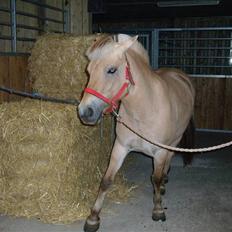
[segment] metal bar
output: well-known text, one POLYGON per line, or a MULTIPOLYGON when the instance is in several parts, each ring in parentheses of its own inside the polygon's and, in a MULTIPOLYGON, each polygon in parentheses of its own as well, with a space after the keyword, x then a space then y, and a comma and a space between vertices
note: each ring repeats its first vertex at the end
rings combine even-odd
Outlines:
POLYGON ((17 39, 16 22, 16 0, 11 0, 10 5, 11 11, 10 15, 11 25, 11 50, 12 52, 16 52, 17 48, 17 39))
POLYGON ((200 128, 196 128, 196 131, 201 132, 209 132, 213 133, 211 132, 216 133, 225 133, 232 134, 232 130, 228 130, 216 129, 208 129, 200 128))
POLYGON ((8 93, 11 94, 19 95, 20 96, 34 99, 43 101, 47 101, 57 103, 65 104, 69 104, 73 105, 78 106, 80 102, 76 99, 60 99, 53 97, 49 97, 42 95, 41 95, 37 93, 31 93, 20 91, 13 89, 2 86, 0 86, 0 91, 3 91, 8 93))
POLYGON ((25 53, 27 52, 23 53, 25 52, 0 52, 0 56, 28 56, 31 54, 29 53, 25 53))
POLYGON ((106 1, 107 6, 115 6, 113 7, 122 6, 132 6, 145 5, 149 5, 153 6, 154 4, 154 2, 152 1, 140 1, 142 2, 138 1, 122 2, 108 2, 106 1))
POLYGON ((104 131, 104 119, 103 117, 100 121, 100 141, 102 142, 103 141, 104 131))
POLYGON ((42 3, 36 0, 21 0, 21 1, 36 5, 42 7, 47 8, 52 10, 57 11, 63 12, 64 10, 64 9, 57 7, 52 6, 47 4, 42 3))
MULTIPOLYGON (((230 49, 229 53, 230 55, 229 64, 232 65, 232 49, 230 49)), ((232 32, 230 34, 231 36, 230 45, 232 48, 232 32)))
POLYGON ((222 65, 224 66, 218 65, 196 65, 198 66, 191 65, 187 65, 183 64, 185 65, 179 64, 169 64, 165 65, 161 64, 164 68, 164 66, 167 67, 190 67, 195 68, 193 67, 200 68, 220 68, 222 67, 227 68, 231 68, 231 66, 227 65, 229 66, 222 65))
MULTIPOLYGON (((232 49, 232 47, 195 47, 197 48, 191 47, 185 47, 184 49, 193 50, 197 49, 206 50, 212 49, 217 50, 228 49, 232 49)), ((161 47, 158 49, 163 50, 181 50, 184 48, 178 47, 180 48, 176 48, 174 49, 173 47, 169 47, 165 48, 161 47)))
POLYGON ((216 40, 214 41, 221 40, 231 40, 231 38, 227 37, 229 38, 159 38, 159 41, 163 41, 167 40, 170 41, 168 40, 172 41, 176 41, 174 40, 180 41, 184 40, 191 41, 197 40, 197 41, 212 40, 216 40))
MULTIPOLYGON (((204 56, 196 56, 196 58, 201 59, 229 59, 232 57, 228 56, 222 56, 218 57, 214 56, 210 57, 204 56)), ((191 56, 175 56, 175 58, 181 58, 188 59, 192 59, 195 57, 191 56)), ((173 58, 173 56, 168 56, 160 55, 159 58, 173 58)))
MULTIPOLYGON (((111 29, 105 28, 101 31, 107 33, 130 33, 128 34, 133 33, 133 34, 139 31, 140 32, 144 32, 144 30, 142 29, 111 29)), ((99 30, 95 31, 96 30, 92 31, 96 33, 99 32, 99 30)), ((151 32, 153 29, 154 28, 151 28, 151 32)))
MULTIPOLYGON (((17 37, 17 41, 23 41, 34 42, 37 40, 35 38, 31 38, 21 37, 17 37)), ((0 40, 10 40, 10 41, 14 39, 12 36, 6 36, 2 35, 4 36, 0 36, 0 40)), ((13 51, 13 52, 17 52, 15 51, 17 50, 13 51)))
POLYGON ((210 74, 187 74, 190 76, 194 78, 225 78, 223 79, 228 78, 232 78, 232 75, 224 75, 210 74))
POLYGON ((196 39, 197 35, 197 31, 194 31, 194 38, 195 36, 194 43, 194 48, 196 49, 193 50, 194 54, 193 64, 194 66, 194 71, 192 72, 196 73, 197 59, 197 48, 196 50, 197 46, 197 40, 196 39))
MULTIPOLYGON (((156 28, 160 32, 174 32, 191 31, 197 30, 200 31, 210 31, 221 30, 219 31, 228 30, 232 30, 232 27, 203 27, 201 28, 156 28)), ((130 33, 130 32, 135 33, 143 32, 148 33, 152 32, 154 29, 154 28, 150 28, 142 29, 143 28, 133 29, 128 28, 126 29, 107 29, 105 28, 101 31, 111 33, 130 33)))
POLYGON ((70 32, 70 24, 71 26, 70 21, 70 5, 68 4, 66 4, 65 0, 62 0, 62 6, 64 10, 63 13, 63 32, 67 33, 70 32))
POLYGON ((115 139, 115 128, 116 124, 115 121, 115 117, 111 117, 111 137, 110 135, 111 139, 111 145, 112 145, 115 139))
POLYGON ((226 30, 232 30, 232 27, 210 27, 212 28, 206 27, 202 27, 200 28, 163 28, 157 29, 161 32, 176 32, 191 31, 217 31, 221 30, 219 31, 226 30))
MULTIPOLYGON (((64 23, 63 24, 63 33, 65 30, 65 12, 62 12, 62 19, 64 23)), ((64 9, 65 5, 64 6, 64 1, 62 0, 62 9, 64 9)))
POLYGON ((33 14, 21 11, 17 11, 16 14, 19 15, 25 16, 28 17, 36 18, 41 20, 45 20, 61 24, 65 23, 63 21, 50 18, 46 17, 43 17, 33 14))
POLYGON ((155 68, 155 69, 159 67, 159 30, 155 29, 153 31, 152 29, 152 34, 151 39, 152 37, 151 50, 152 50, 151 57, 151 63, 153 68, 155 68))

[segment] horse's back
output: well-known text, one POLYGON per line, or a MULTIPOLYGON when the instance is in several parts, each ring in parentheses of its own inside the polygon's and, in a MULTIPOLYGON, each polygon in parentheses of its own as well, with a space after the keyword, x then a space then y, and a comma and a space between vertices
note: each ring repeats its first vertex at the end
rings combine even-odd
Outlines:
POLYGON ((176 79, 176 78, 182 81, 186 84, 187 84, 189 88, 190 88, 193 93, 194 93, 194 89, 191 81, 188 75, 181 70, 180 69, 172 68, 160 68, 153 71, 158 75, 163 78, 167 78, 169 79, 170 77, 176 79))
POLYGON ((158 75, 166 84, 169 88, 170 89, 176 90, 179 94, 179 90, 180 91, 187 97, 186 95, 189 95, 193 104, 194 103, 195 91, 191 81, 187 74, 182 71, 178 69, 172 68, 161 68, 154 71, 156 75, 158 75))

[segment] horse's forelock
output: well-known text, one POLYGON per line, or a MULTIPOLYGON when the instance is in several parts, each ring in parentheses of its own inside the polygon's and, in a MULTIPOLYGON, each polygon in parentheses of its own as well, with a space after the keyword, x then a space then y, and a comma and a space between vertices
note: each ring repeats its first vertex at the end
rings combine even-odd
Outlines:
POLYGON ((106 47, 110 47, 108 46, 114 42, 112 36, 108 35, 104 35, 102 36, 96 39, 96 40, 91 47, 87 50, 86 54, 90 60, 99 58, 100 56, 103 52, 103 50, 106 50, 106 47))

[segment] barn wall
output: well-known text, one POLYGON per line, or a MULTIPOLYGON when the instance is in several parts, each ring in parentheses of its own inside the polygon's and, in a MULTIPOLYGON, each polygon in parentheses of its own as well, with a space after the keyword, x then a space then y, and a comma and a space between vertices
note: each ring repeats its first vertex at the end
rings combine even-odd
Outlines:
MULTIPOLYGON (((18 1, 16 1, 16 7, 18 11, 22 11, 30 13, 36 15, 38 14, 38 9, 35 5, 24 2, 18 1)), ((21 28, 17 28, 17 37, 22 38, 36 38, 39 34, 39 32, 35 30, 30 30, 21 28)), ((21 15, 17 15, 17 24, 21 24, 25 25, 38 27, 39 22, 37 19, 33 18, 26 17, 21 15)), ((25 52, 29 51, 32 47, 33 46, 33 42, 26 41, 18 41, 17 44, 17 52, 25 52)), ((0 51, 3 52, 10 52, 11 50, 11 44, 9 40, 0 40, 0 51)), ((6 12, 1 12, 0 20, 1 22, 10 23, 10 14, 6 12)), ((0 26, 0 30, 2 35, 7 36, 11 36, 11 32, 10 27, 6 26, 0 26)), ((0 1, 0 6, 3 7, 9 8, 10 6, 10 1, 0 1)))
MULTIPOLYGON (((92 29, 92 19, 91 14, 88 13, 87 8, 87 0, 69 0, 66 8, 69 12, 68 23, 67 27, 68 31, 74 34, 81 35, 85 35, 91 33, 92 29)), ((50 21, 46 21, 31 17, 21 16, 23 15, 17 15, 16 19, 18 24, 30 26, 34 27, 38 27, 42 30, 34 30, 21 28, 17 27, 17 38, 29 38, 36 39, 37 37, 45 32, 63 32, 63 25, 61 24, 50 21)), ((16 7, 17 11, 27 12, 34 15, 38 15, 43 17, 52 18, 61 21, 63 20, 63 16, 62 12, 53 10, 46 8, 42 8, 30 3, 25 2, 21 1, 16 1, 16 7)), ((33 46, 34 42, 26 41, 17 41, 17 52, 30 52, 33 46)), ((11 52, 11 44, 9 40, 0 40, 0 52, 11 52)), ((42 0, 41 3, 45 3, 55 7, 62 8, 62 0, 42 0)), ((1 11, 0 16, 0 22, 10 23, 10 14, 6 12, 1 11)), ((11 36, 11 32, 10 27, 6 26, 0 25, 0 35, 11 36)), ((0 7, 10 8, 10 0, 0 1, 0 7)))
MULTIPOLYGON (((10 88, 12 88, 23 91, 31 91, 31 85, 28 79, 28 71, 27 67, 28 63, 28 56, 0 56, 0 86, 4 86, 10 88)), ((5 102, 18 100, 22 99, 22 98, 18 96, 12 95, 6 93, 0 92, 0 103, 5 102)))
MULTIPOLYGON (((27 68, 28 60, 28 56, 0 56, 0 86, 4 86, 6 87, 24 91, 31 91, 31 86, 28 80, 28 72, 27 68)), ((87 11, 87 0, 69 0, 69 6, 66 8, 70 11, 69 24, 69 31, 77 35, 83 35, 91 33, 92 20, 91 15, 87 11)), ((50 18, 54 18, 62 21, 63 13, 47 9, 41 8, 37 6, 26 2, 16 1, 18 11, 22 11, 41 16, 50 18)), ((50 32, 63 30, 63 25, 50 22, 41 22, 41 20, 34 18, 17 15, 17 24, 22 24, 30 26, 40 27, 44 31, 50 32)), ((17 37, 32 38, 36 38, 42 34, 42 31, 23 29, 18 27, 17 32, 17 37)), ((34 42, 22 41, 17 41, 17 52, 30 52, 33 47, 34 42)), ((12 101, 22 99, 14 95, 9 95, 9 94, 0 92, 0 103, 7 101, 12 101)), ((0 40, 0 52, 11 52, 11 44, 9 40, 0 40)), ((57 7, 62 8, 62 2, 58 0, 43 0, 40 2, 57 7)), ((11 32, 9 27, 0 25, 0 35, 11 36, 11 32)), ((2 12, 0 14, 0 22, 10 23, 10 14, 2 12)), ((10 8, 10 0, 5 1, 0 1, 0 7, 10 8)))
POLYGON ((210 78, 192 78, 192 81, 195 87, 196 91, 195 107, 195 111, 194 115, 196 126, 199 128, 221 129, 228 130, 232 130, 232 124, 231 115, 232 111, 231 100, 232 79, 210 78))
MULTIPOLYGON (((16 1, 16 9, 20 11, 29 12, 29 13, 37 15, 38 13, 38 9, 35 5, 26 3, 27 2, 22 2, 16 1)), ((34 30, 30 30, 21 28, 18 28, 17 31, 17 37, 26 38, 36 38, 38 35, 38 31, 34 30)), ((21 24, 25 24, 25 25, 38 27, 38 20, 34 18, 29 18, 21 15, 17 15, 17 23, 21 24)), ((29 52, 33 45, 33 42, 18 41, 17 44, 17 52, 29 52)))

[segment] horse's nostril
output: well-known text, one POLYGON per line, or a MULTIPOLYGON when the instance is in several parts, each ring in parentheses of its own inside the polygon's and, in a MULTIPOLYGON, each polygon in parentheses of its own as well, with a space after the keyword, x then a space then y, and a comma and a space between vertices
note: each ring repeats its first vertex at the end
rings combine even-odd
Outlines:
POLYGON ((94 111, 91 107, 87 107, 86 111, 85 112, 85 116, 88 117, 92 117, 94 113, 94 111))

